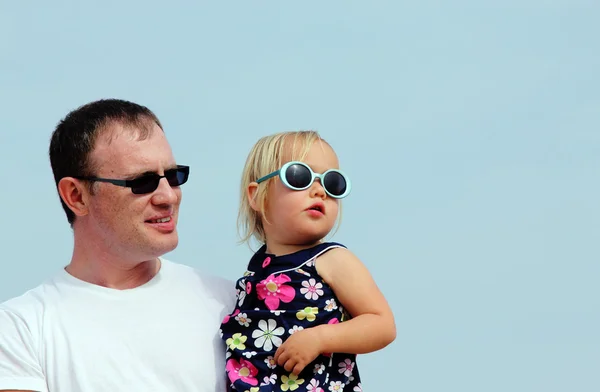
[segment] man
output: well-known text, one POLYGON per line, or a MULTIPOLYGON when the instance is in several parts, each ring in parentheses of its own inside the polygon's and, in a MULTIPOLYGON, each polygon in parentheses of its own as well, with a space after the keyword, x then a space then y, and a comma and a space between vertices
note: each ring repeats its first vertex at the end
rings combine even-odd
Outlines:
POLYGON ((148 108, 123 100, 102 100, 87 104, 68 114, 58 125, 52 136, 49 151, 51 164, 62 204, 74 234, 74 249, 70 263, 55 276, 38 287, 0 305, 0 390, 113 392, 152 391, 221 391, 225 389, 224 352, 217 326, 235 303, 234 284, 219 278, 207 276, 188 267, 165 260, 161 256, 177 247, 178 239, 176 228, 182 194, 180 187, 188 180, 189 168, 177 164, 158 119, 148 108))

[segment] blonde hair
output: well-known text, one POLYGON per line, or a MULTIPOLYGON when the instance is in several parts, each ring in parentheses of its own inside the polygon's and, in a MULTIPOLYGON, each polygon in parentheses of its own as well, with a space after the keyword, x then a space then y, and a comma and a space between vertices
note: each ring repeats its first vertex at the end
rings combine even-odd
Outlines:
MULTIPOLYGON (((317 131, 309 130, 307 131, 297 131, 283 132, 263 137, 257 141, 248 155, 242 175, 240 187, 240 201, 238 217, 238 230, 241 242, 249 242, 253 236, 260 243, 266 243, 263 221, 267 221, 265 210, 266 198, 272 182, 267 180, 259 186, 254 197, 259 211, 255 211, 251 206, 247 194, 248 185, 262 177, 280 169, 285 162, 295 160, 302 161, 315 141, 327 142, 321 138, 317 131)), ((342 215, 341 210, 338 218, 342 215)))

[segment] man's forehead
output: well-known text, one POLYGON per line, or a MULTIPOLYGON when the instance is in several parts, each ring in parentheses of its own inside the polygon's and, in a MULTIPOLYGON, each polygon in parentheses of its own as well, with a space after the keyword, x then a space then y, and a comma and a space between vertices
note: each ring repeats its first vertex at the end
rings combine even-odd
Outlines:
POLYGON ((146 133, 142 134, 139 128, 118 124, 104 131, 97 140, 90 156, 92 165, 99 171, 108 171, 125 175, 141 173, 148 171, 156 171, 163 167, 174 165, 174 158, 170 147, 161 128, 157 126, 153 129, 148 129, 146 133))
POLYGON ((162 132, 162 129, 152 119, 146 118, 141 118, 137 120, 124 122, 116 120, 109 120, 100 126, 96 144, 100 142, 105 145, 108 146, 119 140, 140 141, 144 140, 152 136, 156 132, 162 132))

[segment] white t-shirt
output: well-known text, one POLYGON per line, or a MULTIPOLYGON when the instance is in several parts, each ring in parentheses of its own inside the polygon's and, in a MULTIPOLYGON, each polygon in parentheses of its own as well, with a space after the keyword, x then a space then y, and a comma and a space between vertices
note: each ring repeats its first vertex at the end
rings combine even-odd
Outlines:
POLYGON ((135 289, 117 290, 90 284, 77 279, 63 270, 55 277, 21 296, 0 304, 0 389, 30 390, 44 392, 125 392, 177 391, 220 392, 225 390, 224 345, 218 333, 222 319, 234 306, 235 296, 234 283, 215 276, 205 275, 189 267, 162 259, 160 271, 151 281, 135 289))

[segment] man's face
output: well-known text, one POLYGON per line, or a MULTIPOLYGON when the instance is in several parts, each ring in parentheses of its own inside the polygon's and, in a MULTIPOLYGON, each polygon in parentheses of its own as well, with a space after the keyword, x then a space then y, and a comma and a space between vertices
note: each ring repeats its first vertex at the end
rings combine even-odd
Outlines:
MULTIPOLYGON (((86 217, 87 233, 96 237, 87 241, 99 247, 98 251, 133 262, 140 262, 158 257, 176 248, 178 241, 176 226, 182 194, 179 187, 172 188, 163 177, 157 189, 152 193, 137 195, 132 193, 131 189, 107 183, 94 182, 94 192, 90 199, 88 216, 86 217), (168 222, 156 222, 157 218, 163 220, 170 218, 168 222)), ((143 140, 138 140, 138 132, 134 129, 114 123, 98 137, 95 147, 90 155, 92 166, 95 170, 92 175, 98 177, 114 179, 133 179, 147 173, 156 173, 164 176, 164 171, 176 167, 176 161, 163 132, 158 125, 152 123, 150 136, 143 140)))

